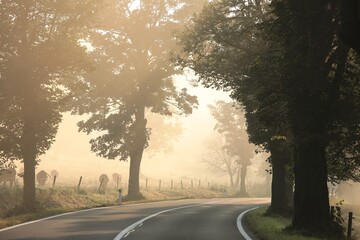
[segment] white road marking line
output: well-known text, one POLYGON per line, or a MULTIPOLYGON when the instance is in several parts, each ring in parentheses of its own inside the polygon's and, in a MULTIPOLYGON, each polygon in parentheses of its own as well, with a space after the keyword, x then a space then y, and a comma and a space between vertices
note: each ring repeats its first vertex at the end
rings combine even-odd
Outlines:
POLYGON ((108 207, 103 207, 95 208, 80 210, 77 211, 64 213, 48 217, 23 223, 19 224, 9 227, 1 229, 0 228, 0 232, 1 232, 16 228, 31 224, 41 222, 47 220, 73 214, 97 210, 107 209, 117 207, 115 206, 110 206, 108 207))
POLYGON ((252 240, 251 236, 250 238, 249 236, 245 231, 242 225, 242 217, 248 212, 259 208, 261 206, 257 206, 257 207, 252 208, 245 211, 240 214, 237 219, 237 227, 239 231, 246 240, 252 240))
POLYGON ((225 200, 220 200, 218 201, 208 202, 204 203, 189 205, 183 206, 165 210, 159 212, 146 217, 134 223, 126 228, 117 235, 114 239, 115 240, 120 240, 123 238, 127 237, 131 232, 135 231, 135 228, 142 224, 147 220, 164 213, 187 208, 195 207, 219 202, 223 201, 225 200))
MULTIPOLYGON (((118 205, 114 206, 102 207, 87 209, 70 212, 59 214, 52 216, 31 221, 19 224, 12 226, 6 228, 0 229, 0 232, 2 232, 16 228, 40 222, 47 220, 73 214, 91 211, 98 210, 113 208, 122 207, 129 207, 141 205, 146 205, 150 204, 159 203, 154 201, 155 202, 138 203, 134 204, 118 205)), ((182 199, 178 200, 172 200, 162 201, 164 202, 177 201, 181 201, 188 200, 190 199, 182 199)))

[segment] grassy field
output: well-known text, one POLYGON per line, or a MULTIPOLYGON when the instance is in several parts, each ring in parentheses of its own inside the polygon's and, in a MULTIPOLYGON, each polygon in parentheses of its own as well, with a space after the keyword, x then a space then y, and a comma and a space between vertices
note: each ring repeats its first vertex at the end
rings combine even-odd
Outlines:
MULTIPOLYGON (((118 197, 118 193, 115 189, 109 190, 104 194, 99 194, 96 188, 84 188, 77 192, 76 188, 66 187, 58 187, 54 189, 36 189, 38 201, 36 212, 24 213, 21 208, 22 194, 22 190, 19 188, 0 188, 0 228, 6 227, 37 219, 66 212, 90 208, 117 205, 118 197)), ((188 188, 186 189, 173 189, 175 190, 165 189, 160 191, 152 190, 142 190, 145 199, 137 202, 144 202, 168 200, 195 198, 203 198, 228 197, 230 194, 223 189, 211 188, 188 188)), ((133 201, 134 202, 124 202, 121 204, 126 204, 137 203, 133 201)))
MULTIPOLYGON (((244 219, 246 224, 257 237, 262 240, 322 240, 330 238, 325 238, 305 236, 304 234, 293 232, 286 231, 285 228, 291 224, 291 218, 286 218, 279 216, 268 216, 264 215, 268 207, 269 206, 265 206, 250 212, 245 215, 244 219)), ((344 204, 343 209, 344 218, 347 207, 351 207, 344 204)), ((355 231, 353 235, 352 239, 358 239, 356 231, 355 231)), ((355 229, 356 229, 356 225, 354 225, 355 229)))

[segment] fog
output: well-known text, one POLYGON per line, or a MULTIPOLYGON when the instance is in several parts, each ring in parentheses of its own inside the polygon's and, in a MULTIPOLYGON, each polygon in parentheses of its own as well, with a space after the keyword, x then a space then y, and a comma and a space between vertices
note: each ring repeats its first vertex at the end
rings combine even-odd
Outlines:
MULTIPOLYGON (((205 142, 211 135, 214 131, 215 121, 209 112, 208 105, 220 100, 231 101, 228 93, 217 91, 213 89, 206 89, 200 86, 194 87, 187 83, 185 75, 177 78, 176 82, 179 87, 187 87, 190 94, 198 96, 199 105, 190 116, 186 117, 182 116, 173 116, 181 127, 181 133, 169 144, 173 147, 166 152, 152 151, 152 143, 156 140, 150 136, 150 145, 145 151, 141 166, 141 178, 173 180, 184 179, 194 179, 221 184, 228 184, 227 177, 216 174, 211 172, 202 160, 203 155, 206 151, 206 146, 205 142)), ((46 154, 40 157, 41 161, 37 167, 37 171, 44 170, 50 173, 51 169, 56 169, 59 173, 58 184, 76 184, 81 175, 84 182, 93 183, 97 182, 98 176, 105 172, 109 177, 115 172, 119 172, 122 176, 123 187, 128 180, 129 168, 129 161, 110 160, 96 156, 96 154, 91 152, 89 141, 92 137, 81 132, 78 132, 77 122, 85 118, 82 116, 75 116, 65 112, 57 134, 56 139, 51 148, 46 154)), ((266 157, 257 155, 254 164, 250 166, 247 182, 250 184, 256 181, 264 181, 265 177, 258 174, 258 166, 266 157)))

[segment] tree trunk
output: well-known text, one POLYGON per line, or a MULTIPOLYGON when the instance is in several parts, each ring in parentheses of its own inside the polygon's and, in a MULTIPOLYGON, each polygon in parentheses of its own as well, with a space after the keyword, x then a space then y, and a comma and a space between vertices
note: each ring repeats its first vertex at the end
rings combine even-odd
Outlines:
POLYGON ((329 71, 326 64, 334 46, 334 19, 336 6, 334 1, 326 0, 305 0, 301 1, 290 0, 288 1, 281 1, 286 9, 278 13, 285 15, 282 20, 284 31, 291 32, 284 43, 286 47, 285 56, 286 61, 283 84, 288 100, 288 114, 294 141, 294 170, 295 180, 293 228, 297 230, 308 230, 312 233, 326 233, 330 226, 329 201, 327 185, 327 165, 325 157, 326 128, 330 121, 325 108, 327 103, 326 99, 329 82, 329 71))
POLYGON ((240 183, 241 168, 240 165, 237 167, 237 170, 235 182, 234 187, 237 188, 239 187, 240 183))
MULTIPOLYGON (((24 164, 24 174, 23 179, 24 183, 23 198, 23 207, 27 210, 31 211, 35 209, 36 196, 35 187, 35 177, 36 155, 36 143, 35 134, 33 130, 34 128, 34 123, 31 116, 25 113, 24 121, 24 125, 22 139, 22 152, 24 164)), ((29 108, 24 111, 29 111, 29 108)))
POLYGON ((289 157, 289 152, 283 149, 280 143, 272 143, 270 147, 271 154, 272 174, 271 199, 271 204, 268 212, 272 214, 272 213, 281 215, 286 214, 289 210, 290 206, 290 202, 292 194, 292 186, 291 182, 289 178, 289 174, 287 171, 287 166, 290 162, 289 157))
POLYGON ((130 153, 130 171, 129 175, 128 198, 129 200, 133 200, 142 199, 143 197, 140 191, 139 179, 140 167, 144 149, 146 142, 146 127, 147 121, 145 118, 145 107, 141 105, 135 115, 136 118, 135 123, 135 134, 133 146, 130 153))
POLYGON ((271 177, 270 173, 267 173, 266 176, 266 190, 265 195, 266 197, 270 197, 271 195, 271 183, 272 185, 271 177))
POLYGON ((356 0, 341 0, 341 28, 340 35, 342 39, 347 45, 355 50, 360 54, 360 1, 356 0))
POLYGON ((244 164, 242 164, 241 169, 240 187, 240 196, 243 197, 249 197, 249 196, 246 190, 246 181, 247 169, 248 165, 244 164))
POLYGON ((315 229, 319 231, 327 231, 331 221, 329 211, 329 201, 327 183, 327 166, 325 156, 325 149, 318 139, 314 138, 296 142, 295 161, 295 186, 296 184, 294 199, 294 215, 292 225, 295 229, 308 229, 310 230, 315 229))

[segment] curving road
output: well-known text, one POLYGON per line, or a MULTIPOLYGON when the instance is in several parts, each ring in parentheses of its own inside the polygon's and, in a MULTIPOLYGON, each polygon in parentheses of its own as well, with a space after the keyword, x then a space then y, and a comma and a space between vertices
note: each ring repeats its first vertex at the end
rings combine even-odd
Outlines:
POLYGON ((269 202, 269 199, 257 198, 248 198, 244 199, 238 198, 228 198, 224 199, 193 199, 137 204, 94 209, 64 214, 0 230, 0 240, 48 240, 52 239, 63 240, 118 240, 122 239, 131 240, 230 240, 246 239, 240 233, 236 222, 238 215, 246 210, 269 202))

